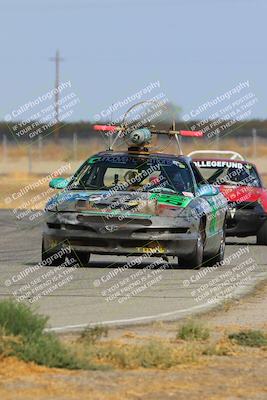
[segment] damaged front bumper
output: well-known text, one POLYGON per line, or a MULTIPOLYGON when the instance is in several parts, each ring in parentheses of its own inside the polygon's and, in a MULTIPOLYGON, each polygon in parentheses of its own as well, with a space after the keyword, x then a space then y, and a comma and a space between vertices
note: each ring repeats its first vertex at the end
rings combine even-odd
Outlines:
POLYGON ((46 221, 44 229, 44 246, 46 250, 63 242, 68 243, 74 251, 80 251, 98 254, 123 255, 135 255, 149 253, 156 256, 164 254, 170 256, 190 256, 196 247, 198 238, 199 221, 195 220, 190 221, 186 218, 180 217, 172 217, 174 218, 153 216, 131 218, 127 217, 121 220, 117 217, 104 217, 98 214, 78 213, 71 212, 67 213, 46 212, 46 221))

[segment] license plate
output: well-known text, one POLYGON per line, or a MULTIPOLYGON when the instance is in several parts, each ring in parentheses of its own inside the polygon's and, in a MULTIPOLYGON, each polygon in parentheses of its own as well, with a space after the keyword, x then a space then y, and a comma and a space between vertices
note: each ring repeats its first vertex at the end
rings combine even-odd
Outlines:
POLYGON ((165 248, 163 246, 157 245, 152 245, 154 246, 144 247, 137 247, 138 252, 149 253, 161 253, 159 254, 165 253, 165 248))

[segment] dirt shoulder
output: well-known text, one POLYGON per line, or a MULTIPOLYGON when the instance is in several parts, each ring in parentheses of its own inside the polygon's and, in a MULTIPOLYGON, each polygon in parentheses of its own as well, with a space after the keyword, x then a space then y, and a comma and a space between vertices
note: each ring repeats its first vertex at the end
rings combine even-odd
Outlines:
POLYGON ((138 370, 122 371, 118 370, 107 372, 93 371, 73 372, 62 370, 50 369, 30 365, 11 359, 0 362, 0 397, 4 400, 11 400, 15 398, 19 400, 35 399, 42 400, 72 400, 78 398, 82 400, 117 400, 126 399, 159 400, 166 399, 193 400, 206 399, 219 400, 249 399, 262 400, 267 398, 266 374, 267 362, 267 355, 258 350, 254 350, 241 355, 228 357, 212 357, 204 364, 177 367, 169 370, 138 370))
MULTIPOLYGON (((125 369, 116 367, 111 370, 101 371, 70 371, 59 369, 51 369, 20 361, 13 358, 5 358, 0 361, 0 398, 4 400, 22 399, 53 400, 91 399, 96 400, 159 400, 166 399, 193 400, 197 399, 220 400, 250 399, 261 400, 267 399, 266 371, 267 367, 267 347, 257 348, 233 346, 227 340, 227 333, 249 328, 260 329, 267 333, 266 315, 267 293, 267 283, 259 288, 252 294, 231 305, 227 304, 221 309, 199 317, 204 324, 210 328, 211 334, 209 341, 210 345, 217 343, 216 352, 195 358, 188 362, 166 369, 145 368, 125 369)), ((115 345, 119 348, 126 346, 145 343, 151 339, 169 343, 173 346, 184 346, 181 342, 173 340, 181 322, 157 323, 149 325, 130 328, 110 329, 108 337, 101 340, 103 347, 115 345)), ((74 344, 78 337, 68 334, 61 336, 62 341, 74 344)), ((195 344, 189 343, 188 351, 192 345, 192 352, 195 344)), ((202 341, 197 347, 205 346, 202 341)))

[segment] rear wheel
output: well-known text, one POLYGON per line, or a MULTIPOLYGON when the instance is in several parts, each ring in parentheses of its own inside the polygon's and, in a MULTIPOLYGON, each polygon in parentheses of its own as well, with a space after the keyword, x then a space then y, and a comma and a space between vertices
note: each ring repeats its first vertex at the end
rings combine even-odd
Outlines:
POLYGON ((201 267, 202 266, 204 249, 205 233, 205 232, 204 228, 202 223, 200 226, 198 239, 194 253, 189 257, 179 257, 178 260, 178 266, 184 269, 197 269, 201 267))
POLYGON ((257 234, 257 244, 260 245, 267 245, 267 221, 265 221, 259 230, 257 234))

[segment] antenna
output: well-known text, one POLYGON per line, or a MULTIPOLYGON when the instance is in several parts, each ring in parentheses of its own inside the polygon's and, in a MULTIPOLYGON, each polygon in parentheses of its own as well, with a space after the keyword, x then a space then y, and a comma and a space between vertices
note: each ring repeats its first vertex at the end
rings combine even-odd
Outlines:
POLYGON ((55 62, 55 90, 55 111, 56 117, 55 115, 56 122, 55 131, 55 135, 56 141, 58 140, 59 130, 59 91, 58 89, 60 81, 60 69, 59 71, 60 62, 64 60, 64 59, 60 57, 60 53, 58 49, 56 52, 56 56, 49 59, 50 61, 55 62))
MULTIPOLYGON (((180 138, 179 139, 180 133, 179 136, 176 132, 175 137, 177 143, 179 154, 181 154, 182 156, 183 153, 181 145, 180 138)), ((175 133, 176 129, 175 118, 173 118, 172 127, 172 131, 174 131, 175 133)))

